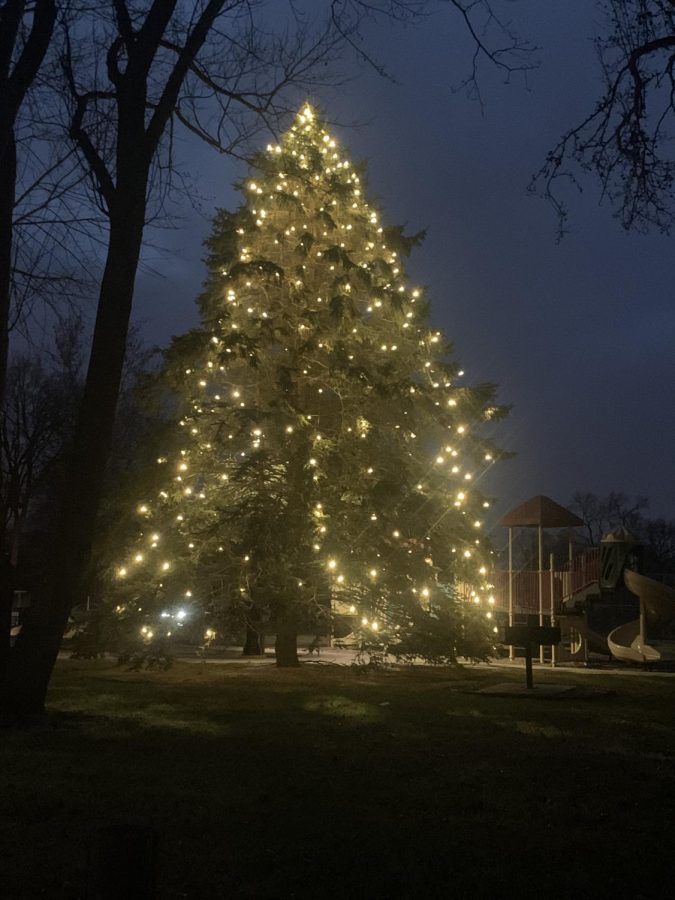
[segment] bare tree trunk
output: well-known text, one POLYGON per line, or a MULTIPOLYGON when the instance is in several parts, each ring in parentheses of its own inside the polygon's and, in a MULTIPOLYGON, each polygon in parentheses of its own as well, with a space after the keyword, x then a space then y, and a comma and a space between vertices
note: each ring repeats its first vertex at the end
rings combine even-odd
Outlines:
POLYGON ((299 666, 297 650, 297 625, 293 620, 280 619, 277 623, 277 629, 275 645, 276 663, 277 667, 295 667, 299 666))
POLYGON ((145 210, 144 191, 136 191, 136 199, 130 191, 111 217, 109 248, 101 285, 98 310, 87 377, 75 432, 73 449, 66 477, 65 494, 51 568, 52 582, 46 595, 32 608, 10 657, 8 675, 0 696, 0 703, 13 714, 28 718, 40 716, 43 712, 47 688, 71 607, 84 598, 87 572, 105 470, 110 451, 115 413, 120 384, 137 267, 141 248, 145 210))
POLYGON ((7 0, 0 10, 0 318, 0 407, 3 401, 7 374, 8 322, 10 305, 12 231, 16 181, 16 137, 15 128, 19 111, 42 64, 52 37, 56 16, 55 0, 36 0, 30 11, 30 23, 25 39, 21 45, 22 25, 30 5, 23 0, 7 0))
POLYGON ((251 624, 247 622, 246 629, 246 634, 244 646, 242 652, 242 656, 246 657, 261 656, 265 655, 265 637, 262 631, 251 624))
POLYGON ((4 151, 0 156, 0 406, 4 398, 7 369, 8 355, 12 260, 13 214, 16 180, 16 145, 12 134, 6 143, 4 151))
POLYGON ((64 58, 69 85, 76 103, 70 130, 107 207, 110 223, 108 251, 101 287, 89 366, 74 436, 73 450, 65 482, 65 496, 51 564, 52 582, 41 602, 33 608, 10 655, 7 677, 0 685, 0 712, 27 717, 42 716, 48 684, 71 608, 85 596, 92 542, 107 461, 109 457, 132 304, 135 278, 142 244, 151 163, 167 124, 174 112, 182 84, 226 0, 208 0, 186 34, 185 41, 152 106, 153 112, 147 125, 148 93, 152 65, 176 6, 176 0, 153 0, 142 26, 135 31, 125 1, 114 4, 120 34, 108 49, 107 64, 116 106, 115 168, 111 172, 84 124, 87 102, 96 92, 78 93, 70 52, 64 58), (123 56, 127 58, 123 72, 119 66, 123 56))
MULTIPOLYGON (((53 31, 56 15, 55 0, 36 0, 31 11, 32 15, 27 36, 18 53, 19 39, 27 5, 23 0, 8 0, 0 10, 0 411, 3 406, 6 387, 9 343, 9 324, 12 277, 12 241, 17 169, 15 129, 18 112, 44 59, 53 31)), ((0 565, 0 686, 5 684, 9 665, 11 618, 14 578, 14 567, 3 559, 0 565)))
MULTIPOLYGON (((8 358, 11 271, 12 251, 13 213, 16 178, 16 145, 12 134, 0 155, 0 409, 2 408, 5 390, 8 358)), ((6 675, 9 660, 14 574, 14 568, 8 555, 5 559, 4 554, 0 562, 0 684, 6 675)))
POLYGON ((14 569, 11 565, 7 554, 3 552, 0 556, 0 675, 0 684, 4 683, 7 677, 10 657, 11 622, 13 601, 14 569))

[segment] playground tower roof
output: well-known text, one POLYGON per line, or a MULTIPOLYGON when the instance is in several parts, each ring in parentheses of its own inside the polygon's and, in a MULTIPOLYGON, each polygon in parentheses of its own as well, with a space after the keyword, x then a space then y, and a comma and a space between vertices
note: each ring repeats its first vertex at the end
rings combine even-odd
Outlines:
POLYGON ((532 527, 551 528, 580 526, 584 524, 580 518, 545 495, 537 495, 507 513, 500 519, 499 524, 508 527, 532 527))

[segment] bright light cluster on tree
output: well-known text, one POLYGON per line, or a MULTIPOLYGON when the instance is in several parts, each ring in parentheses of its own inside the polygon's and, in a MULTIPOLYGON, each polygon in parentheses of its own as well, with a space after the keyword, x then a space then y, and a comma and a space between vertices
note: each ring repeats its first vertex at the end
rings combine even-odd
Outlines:
POLYGON ((306 104, 280 143, 267 146, 243 186, 245 201, 237 213, 220 212, 209 243, 209 275, 200 303, 204 329, 178 341, 168 357, 181 407, 179 448, 157 459, 165 478, 160 492, 137 505, 143 532, 116 572, 128 595, 119 610, 140 615, 144 637, 172 630, 161 623, 179 607, 226 609, 248 622, 286 623, 309 631, 331 614, 344 616, 352 628, 393 646, 418 625, 452 612, 457 630, 456 652, 461 652, 461 630, 492 631, 486 551, 481 535, 487 502, 476 486, 499 452, 481 433, 481 424, 504 415, 491 384, 466 387, 441 333, 431 327, 422 290, 407 281, 402 260, 421 236, 408 239, 400 228, 383 226, 379 213, 366 200, 361 167, 353 165, 316 112, 306 104))

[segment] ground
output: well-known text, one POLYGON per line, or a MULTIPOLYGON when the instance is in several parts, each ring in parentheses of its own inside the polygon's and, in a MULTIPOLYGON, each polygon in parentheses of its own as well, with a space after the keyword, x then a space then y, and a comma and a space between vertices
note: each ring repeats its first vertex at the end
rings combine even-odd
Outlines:
POLYGON ((673 809, 675 805, 675 677, 536 672, 536 681, 577 682, 616 692, 596 699, 492 697, 474 693, 479 687, 522 677, 520 672, 485 667, 368 672, 316 662, 288 672, 262 666, 178 664, 167 673, 129 673, 108 662, 59 662, 49 700, 50 710, 58 715, 51 727, 3 735, 0 753, 0 825, 5 872, 0 893, 5 898, 82 897, 89 837, 107 823, 146 823, 158 830, 160 898, 259 898, 608 897, 655 898, 672 896, 673 809))

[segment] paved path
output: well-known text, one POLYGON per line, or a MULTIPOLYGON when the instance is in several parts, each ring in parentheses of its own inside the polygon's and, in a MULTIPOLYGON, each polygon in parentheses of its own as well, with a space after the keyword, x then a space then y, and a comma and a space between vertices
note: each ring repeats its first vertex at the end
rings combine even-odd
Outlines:
MULTIPOLYGON (((244 667, 272 666, 276 664, 274 654, 270 651, 263 657, 242 657, 240 647, 215 648, 204 658, 188 651, 177 651, 175 657, 179 661, 193 664, 206 663, 213 665, 234 665, 244 667)), ((590 677, 617 674, 634 677, 675 677, 675 671, 650 670, 635 666, 623 666, 602 661, 588 667, 575 663, 558 664, 553 671, 561 673, 569 672, 590 677)), ((301 648, 298 655, 301 663, 318 666, 325 665, 352 666, 356 661, 356 650, 327 647, 311 654, 301 648)), ((524 674, 524 660, 498 659, 488 663, 466 664, 484 670, 510 670, 524 674)), ((542 664, 534 662, 533 667, 535 675, 553 669, 550 664, 542 664)), ((62 650, 59 654, 59 659, 70 659, 70 651, 62 650)), ((105 654, 112 661, 116 659, 115 654, 105 654)), ((415 665, 423 666, 427 664, 421 661, 415 665)))

